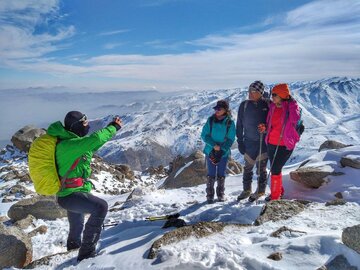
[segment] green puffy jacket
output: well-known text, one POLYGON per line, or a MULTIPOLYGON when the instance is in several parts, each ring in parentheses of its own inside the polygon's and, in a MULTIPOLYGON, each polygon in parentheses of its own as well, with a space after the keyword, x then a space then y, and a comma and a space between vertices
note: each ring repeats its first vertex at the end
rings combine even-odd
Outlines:
MULTIPOLYGON (((56 147, 56 161, 58 169, 58 173, 60 177, 64 176, 77 159, 83 156, 87 159, 81 159, 75 169, 71 171, 67 178, 76 178, 80 177, 87 179, 91 174, 90 162, 94 153, 104 144, 116 134, 116 128, 111 125, 98 131, 93 133, 89 136, 81 137, 71 132, 66 130, 60 121, 58 121, 50 125, 47 131, 48 134, 61 140, 56 147)), ((73 188, 65 188, 58 192, 56 196, 64 197, 76 192, 90 192, 92 188, 92 183, 85 181, 84 186, 73 188)))
POLYGON ((235 125, 233 120, 227 115, 223 120, 219 121, 212 120, 214 117, 209 117, 207 121, 202 130, 201 137, 205 144, 204 152, 207 156, 210 153, 215 145, 219 145, 224 152, 224 156, 229 156, 231 147, 234 142, 235 138, 235 125), (210 121, 212 121, 212 130, 210 134, 210 121), (227 124, 230 120, 230 126, 227 132, 227 124))

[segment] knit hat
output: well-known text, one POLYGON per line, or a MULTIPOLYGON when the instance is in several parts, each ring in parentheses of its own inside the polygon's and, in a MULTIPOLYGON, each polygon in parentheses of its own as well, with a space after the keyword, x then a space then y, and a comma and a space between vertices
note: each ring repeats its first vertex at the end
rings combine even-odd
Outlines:
POLYGON ((257 91, 262 94, 264 93, 264 88, 265 88, 264 84, 260 81, 254 81, 254 82, 250 84, 249 88, 249 92, 250 91, 254 90, 257 91))
POLYGON ((218 109, 222 108, 226 110, 227 112, 229 109, 229 105, 227 101, 225 100, 221 100, 217 101, 217 103, 215 107, 212 108, 216 110, 217 109, 218 109))
POLYGON ((81 137, 85 136, 88 133, 89 129, 89 125, 85 126, 84 127, 83 122, 87 120, 87 119, 86 115, 78 111, 71 111, 66 114, 64 121, 65 129, 74 133, 81 137))
POLYGON ((283 84, 278 84, 273 87, 272 92, 276 94, 283 99, 288 99, 290 96, 290 90, 287 84, 285 83, 281 83, 283 84))

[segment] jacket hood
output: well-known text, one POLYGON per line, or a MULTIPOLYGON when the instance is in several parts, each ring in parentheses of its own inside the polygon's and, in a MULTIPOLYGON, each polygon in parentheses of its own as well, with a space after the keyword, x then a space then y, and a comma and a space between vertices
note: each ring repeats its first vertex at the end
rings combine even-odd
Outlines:
POLYGON ((58 138, 62 140, 70 139, 80 137, 75 134, 71 132, 66 130, 60 121, 56 121, 58 122, 53 123, 48 127, 47 134, 58 138))

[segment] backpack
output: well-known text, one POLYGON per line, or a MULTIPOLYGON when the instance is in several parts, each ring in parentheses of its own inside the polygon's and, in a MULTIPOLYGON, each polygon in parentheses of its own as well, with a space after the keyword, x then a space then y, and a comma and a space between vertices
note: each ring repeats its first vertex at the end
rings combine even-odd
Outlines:
POLYGON ((302 110, 300 107, 300 119, 299 119, 295 128, 299 136, 301 136, 305 129, 305 128, 302 118, 302 110))
POLYGON ((80 159, 81 158, 76 159, 71 167, 61 179, 58 174, 56 162, 55 155, 56 146, 59 141, 58 138, 47 134, 45 134, 35 139, 31 146, 29 152, 28 159, 28 163, 29 167, 30 177, 33 182, 35 190, 38 194, 43 195, 54 195, 61 190, 66 178, 73 169, 75 169, 80 159))
MULTIPOLYGON (((300 137, 304 131, 305 129, 305 128, 302 118, 302 110, 299 106, 300 112, 300 118, 297 123, 295 129, 297 132, 299 136, 300 137)), ((285 121, 286 122, 289 116, 289 112, 287 109, 285 121)))

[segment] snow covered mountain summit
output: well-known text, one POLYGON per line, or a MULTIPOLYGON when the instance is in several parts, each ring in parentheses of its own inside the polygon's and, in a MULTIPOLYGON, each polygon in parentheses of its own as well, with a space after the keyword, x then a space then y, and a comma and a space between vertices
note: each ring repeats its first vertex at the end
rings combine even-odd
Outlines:
MULTIPOLYGON (((177 155, 188 155, 196 149, 202 149, 202 143, 200 137, 201 129, 208 117, 213 112, 212 108, 218 99, 228 99, 233 113, 233 118, 237 119, 237 111, 241 102, 247 98, 247 88, 238 88, 234 89, 224 89, 213 91, 205 91, 165 97, 150 103, 134 103, 126 105, 126 110, 132 112, 123 116, 125 126, 112 141, 108 142, 100 151, 100 155, 109 161, 117 163, 126 163, 135 169, 144 169, 149 166, 166 165, 177 155)), ((337 77, 311 82, 295 82, 290 84, 291 93, 298 102, 303 111, 303 118, 306 128, 297 149, 290 162, 297 162, 316 152, 320 144, 328 139, 337 140, 347 144, 354 144, 360 141, 360 79, 342 78, 337 77)), ((242 160, 234 143, 232 153, 235 159, 242 160)), ((96 121, 99 126, 105 125, 109 120, 109 118, 96 121)))

